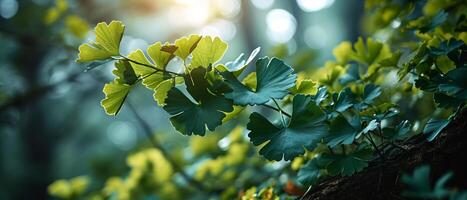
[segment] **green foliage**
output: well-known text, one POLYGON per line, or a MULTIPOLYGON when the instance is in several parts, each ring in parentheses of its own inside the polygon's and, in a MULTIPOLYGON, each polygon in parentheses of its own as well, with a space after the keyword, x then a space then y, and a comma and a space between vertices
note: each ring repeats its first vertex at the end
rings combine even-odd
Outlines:
POLYGON ((90 43, 84 44, 79 47, 78 62, 87 62, 99 60, 103 60, 108 59, 113 56, 119 56, 120 54, 119 50, 125 27, 122 22, 118 21, 112 21, 109 25, 104 22, 100 23, 95 27, 96 40, 90 43))
POLYGON ((325 122, 326 116, 324 112, 313 102, 311 96, 296 95, 293 100, 293 111, 292 116, 287 124, 283 120, 281 124, 274 124, 269 121, 263 116, 258 113, 254 113, 250 116, 250 120, 246 128, 252 131, 248 134, 253 144, 258 145, 267 142, 261 149, 259 153, 269 159, 278 161, 284 158, 284 160, 290 160, 304 153, 306 149, 310 150, 314 149, 323 138, 327 132, 328 126, 325 122))
MULTIPOLYGON (((117 114, 134 85, 140 82, 154 93, 154 100, 169 114, 172 125, 180 134, 205 136, 210 131, 216 131, 202 139, 192 139, 194 161, 189 161, 196 169, 195 180, 211 180, 204 184, 214 188, 222 187, 222 197, 234 199, 236 192, 251 187, 245 180, 259 172, 252 170, 267 166, 262 159, 252 156, 254 149, 243 140, 244 119, 242 114, 249 115, 249 121, 246 125, 250 142, 259 149, 259 154, 268 160, 279 161, 285 159, 284 166, 274 167, 277 176, 284 174, 295 176, 285 169, 291 165, 294 170, 299 169, 296 180, 305 186, 315 185, 325 178, 335 176, 348 176, 364 170, 370 160, 377 160, 385 154, 386 147, 405 140, 414 134, 425 133, 429 141, 433 141, 450 123, 465 106, 467 99, 467 67, 465 63, 465 28, 461 19, 457 8, 443 10, 458 3, 442 3, 442 9, 433 9, 433 1, 423 2, 424 6, 414 6, 411 2, 399 3, 393 1, 369 0, 366 5, 370 18, 368 22, 380 22, 374 26, 383 31, 390 29, 383 40, 374 39, 382 37, 359 38, 355 43, 343 42, 333 50, 335 60, 326 62, 324 67, 314 71, 300 72, 280 60, 286 56, 281 49, 275 49, 282 58, 266 57, 256 59, 256 71, 245 70, 259 53, 259 48, 255 49, 246 60, 242 54, 232 61, 221 63, 229 45, 217 37, 192 35, 178 39, 173 43, 157 42, 147 48, 146 53, 139 49, 127 55, 120 55, 119 45, 125 27, 119 22, 98 24, 95 30, 96 42, 81 45, 78 61, 99 63, 110 60, 116 60, 115 79, 104 86, 105 99, 101 103, 108 115, 117 114), (229 120, 241 125, 228 138, 211 134, 220 134, 229 120), (167 64, 176 57, 182 60, 181 73, 167 70, 167 64), (248 107, 259 106, 278 113, 271 115, 259 108, 250 114, 248 107), (387 26, 395 20, 400 20, 400 26, 396 28, 387 26), (207 157, 211 159, 198 161, 207 157)), ((157 173, 157 171, 132 164, 129 177, 110 180, 105 189, 105 197, 117 192, 119 197, 137 197, 142 193, 138 184, 147 186, 143 174, 157 173), (145 168, 133 173, 133 168, 145 168), (142 181, 131 185, 130 180, 142 181)), ((425 193, 427 197, 448 197, 443 185, 449 177, 443 177, 432 190, 425 176, 430 170, 420 169, 411 177, 405 176, 404 180, 416 193, 404 193, 415 198, 418 193, 425 193)), ((277 199, 279 191, 269 185, 258 192, 255 187, 240 194, 243 199, 277 199)), ((160 186, 160 182, 149 182, 149 188, 160 186)), ((173 191, 176 184, 172 184, 166 191, 173 191)), ((164 180, 171 180, 172 172, 164 180)), ((273 162, 278 165, 283 162, 273 162)))
POLYGON ((420 199, 444 199, 448 197, 451 199, 460 199, 465 198, 465 193, 451 191, 446 185, 453 175, 453 173, 449 172, 438 178, 434 185, 431 184, 430 177, 430 166, 426 165, 422 165, 414 169, 413 174, 404 174, 402 177, 402 182, 408 186, 408 190, 404 190, 402 193, 403 196, 420 199))
POLYGON ((295 82, 296 76, 293 72, 293 69, 282 61, 276 58, 270 59, 266 57, 259 59, 256 63, 256 88, 250 88, 244 85, 236 78, 232 72, 223 72, 222 75, 225 78, 226 84, 233 90, 225 94, 225 97, 232 100, 237 105, 258 105, 267 103, 272 99, 281 99, 288 94, 288 89, 294 86, 295 82))

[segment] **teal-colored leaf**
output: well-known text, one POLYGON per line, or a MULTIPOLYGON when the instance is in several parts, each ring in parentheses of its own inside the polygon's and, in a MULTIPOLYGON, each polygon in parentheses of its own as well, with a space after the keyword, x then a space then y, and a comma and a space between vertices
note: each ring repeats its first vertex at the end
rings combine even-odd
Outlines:
POLYGON ((337 175, 348 176, 353 174, 362 170, 368 166, 368 162, 372 157, 373 153, 372 148, 366 145, 360 145, 356 150, 345 155, 341 154, 324 154, 322 159, 329 160, 329 163, 326 168, 329 174, 334 176, 337 175))
POLYGON ((427 134, 427 140, 429 141, 433 141, 440 132, 451 122, 451 119, 442 120, 438 120, 431 118, 427 123, 423 131, 424 134, 427 134))
POLYGON ((368 84, 366 85, 365 86, 363 96, 363 102, 367 103, 365 104, 369 104, 373 103, 374 99, 376 99, 380 94, 381 96, 381 87, 378 86, 373 84, 368 84))
POLYGON ((242 84, 235 76, 232 72, 223 72, 221 73, 224 78, 226 83, 232 90, 232 91, 225 94, 226 98, 233 100, 235 105, 258 105, 267 103, 271 99, 281 99, 290 92, 287 90, 295 85, 296 75, 291 67, 287 65, 282 61, 276 58, 269 59, 268 57, 260 58, 256 63, 256 80, 257 82, 255 90, 253 90, 242 84))
POLYGON ((445 185, 452 176, 452 172, 448 172, 438 179, 434 187, 432 187, 430 179, 430 166, 426 165, 423 165, 418 167, 414 170, 412 175, 406 174, 403 175, 401 180, 409 187, 409 190, 403 190, 402 195, 406 197, 426 199, 444 199, 449 195, 450 191, 445 185))
POLYGON ((310 150, 314 149, 317 145, 326 135, 328 131, 328 126, 325 122, 326 118, 326 114, 315 103, 310 96, 296 95, 293 100, 293 110, 291 119, 285 127, 281 123, 280 125, 272 123, 267 119, 258 113, 255 112, 250 115, 250 120, 246 128, 251 131, 248 135, 255 146, 266 143, 259 152, 263 156, 270 160, 290 160, 304 153, 306 149, 310 150))
POLYGON ((335 93, 334 104, 334 109, 339 112, 342 112, 346 110, 354 105, 354 97, 350 88, 345 88, 345 89, 341 91, 337 96, 335 93))
POLYGON ((320 157, 317 157, 308 161, 306 164, 302 166, 298 172, 297 176, 300 183, 306 186, 315 185, 322 176, 323 178, 323 174, 321 172, 322 169, 326 169, 324 165, 326 164, 321 161, 320 157))
POLYGON ((215 95, 209 90, 209 84, 205 77, 207 72, 205 68, 194 68, 189 75, 185 77, 185 83, 187 86, 187 91, 195 101, 190 100, 184 93, 177 88, 172 88, 168 93, 165 103, 166 104, 163 108, 171 115, 170 121, 177 131, 185 135, 204 135, 206 131, 206 126, 211 132, 218 126, 222 124, 222 120, 226 115, 224 114, 233 111, 232 102, 223 98, 223 97, 215 95))
POLYGON ((387 127, 383 128, 382 132, 386 138, 392 141, 405 139, 406 138, 408 137, 410 132, 411 132, 411 125, 409 121, 405 120, 398 124, 396 127, 392 128, 387 127))
POLYGON ((360 131, 361 127, 360 123, 360 119, 357 117, 353 117, 352 119, 352 123, 349 122, 344 116, 340 115, 339 115, 331 122, 329 134, 326 138, 325 140, 330 147, 334 147, 338 145, 339 144, 351 144, 354 140, 356 136, 360 131))

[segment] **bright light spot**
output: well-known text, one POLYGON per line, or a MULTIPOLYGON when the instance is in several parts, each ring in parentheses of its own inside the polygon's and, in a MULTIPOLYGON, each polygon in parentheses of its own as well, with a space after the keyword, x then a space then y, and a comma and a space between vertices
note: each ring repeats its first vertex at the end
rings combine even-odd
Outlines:
POLYGON ((179 4, 170 8, 168 16, 173 16, 169 18, 171 24, 181 27, 190 26, 196 27, 202 25, 207 22, 210 17, 211 12, 210 11, 210 3, 206 0, 199 0, 195 1, 191 0, 176 0, 179 4))
POLYGON ((322 9, 330 7, 334 2, 334 0, 297 0, 298 7, 299 6, 303 11, 308 12, 313 12, 318 11, 322 9))
POLYGON ((263 10, 270 8, 274 3, 274 0, 251 0, 252 4, 257 8, 263 10))
POLYGON ((107 128, 107 136, 110 140, 112 142, 118 147, 123 150, 129 150, 135 146, 137 141, 137 136, 134 130, 136 129, 130 124, 125 122, 119 121, 117 121, 113 123, 107 128))
POLYGON ((241 4, 239 0, 224 0, 220 1, 218 0, 213 1, 213 2, 217 10, 224 16, 230 18, 235 17, 239 13, 241 8, 241 4))
POLYGON ((329 40, 329 37, 325 30, 322 27, 317 25, 312 25, 314 26, 310 26, 305 30, 304 35, 304 40, 305 42, 309 47, 319 49, 325 47, 329 40))
POLYGON ((221 149, 226 150, 227 150, 231 142, 229 137, 225 137, 221 139, 218 143, 218 145, 221 149))
POLYGON ((280 43, 284 43, 288 41, 292 38, 295 33, 296 29, 296 21, 293 15, 292 15, 288 12, 286 10, 280 9, 275 9, 270 11, 269 11, 266 17, 266 21, 267 25, 268 28, 267 33, 269 37, 273 42, 280 43))
POLYGON ((391 27, 393 28, 397 28, 401 25, 401 21, 399 20, 395 20, 391 22, 391 27))
POLYGON ((1 16, 6 19, 13 18, 11 17, 15 16, 18 10, 18 2, 15 0, 0 0, 0 16, 1 16))
POLYGON ((203 28, 200 32, 200 34, 205 35, 216 36, 221 38, 224 40, 229 41, 233 39, 236 33, 236 28, 235 24, 227 20, 216 20, 216 21, 203 28))

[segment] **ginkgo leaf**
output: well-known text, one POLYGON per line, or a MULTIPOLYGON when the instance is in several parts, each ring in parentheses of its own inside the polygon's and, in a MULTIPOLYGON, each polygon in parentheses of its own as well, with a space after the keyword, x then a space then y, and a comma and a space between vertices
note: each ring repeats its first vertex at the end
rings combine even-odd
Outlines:
POLYGON ((244 70, 247 65, 257 56, 260 51, 260 49, 262 48, 258 47, 257 48, 253 50, 247 60, 244 59, 244 55, 243 53, 234 60, 235 61, 227 62, 225 65, 228 71, 235 73, 233 74, 238 77, 244 70))
POLYGON ((334 48, 332 52, 338 63, 343 64, 347 63, 349 59, 352 52, 352 45, 350 42, 346 41, 342 42, 338 45, 338 46, 334 48))
POLYGON ((109 115, 116 115, 119 111, 123 104, 133 84, 137 82, 138 78, 132 68, 128 61, 119 61, 115 63, 116 68, 111 72, 116 76, 115 80, 109 83, 105 84, 103 91, 106 97, 100 102, 105 111, 109 115))
POLYGON ((372 159, 373 153, 372 148, 367 145, 359 145, 356 150, 345 155, 341 154, 326 154, 322 155, 324 160, 329 160, 329 163, 326 168, 329 174, 334 176, 337 175, 348 176, 353 174, 362 170, 368 166, 368 160, 372 159))
POLYGON ((451 121, 451 119, 445 119, 447 120, 439 119, 441 120, 434 119, 430 119, 427 123, 423 131, 424 134, 428 134, 428 136, 427 140, 429 141, 433 141, 441 132, 444 128, 448 126, 451 121))
POLYGON ((186 59, 192 52, 197 46, 198 42, 200 41, 202 37, 199 35, 191 35, 187 37, 183 37, 175 41, 175 45, 179 48, 175 52, 174 54, 179 57, 183 60, 185 61, 186 59))
POLYGON ((101 105, 104 109, 107 114, 110 115, 115 115, 118 113, 122 106, 129 92, 130 92, 131 86, 127 84, 121 84, 117 82, 113 81, 115 82, 108 83, 104 85, 103 91, 105 95, 105 99, 101 100, 101 105))
POLYGON ((297 81, 297 84, 296 82, 295 87, 290 88, 290 90, 292 94, 296 94, 311 95, 316 93, 317 92, 317 88, 316 87, 317 83, 309 79, 303 79, 305 80, 297 81))
POLYGON ((147 48, 147 52, 149 56, 156 65, 157 68, 165 70, 167 65, 171 59, 175 57, 175 52, 177 51, 178 47, 174 45, 167 43, 163 45, 159 42, 157 42, 147 48))
POLYGON ((259 145, 266 143, 261 149, 259 153, 269 160, 290 160, 305 153, 305 149, 313 150, 328 132, 328 126, 325 122, 326 118, 326 114, 315 103, 310 96, 296 95, 293 100, 293 111, 292 116, 287 125, 271 123, 268 119, 258 113, 255 112, 250 115, 250 120, 246 127, 251 131, 248 135, 254 145, 259 145))
POLYGON ((369 66, 382 60, 387 58, 391 56, 390 50, 388 46, 380 42, 376 41, 371 38, 367 38, 366 41, 366 45, 364 42, 362 38, 360 37, 356 43, 355 42, 354 47, 355 51, 351 52, 350 59, 369 66))
POLYGON ((79 47, 79 51, 78 58, 77 62, 87 62, 99 60, 104 60, 109 58, 112 56, 118 56, 120 55, 119 51, 121 39, 122 39, 125 27, 122 22, 118 21, 112 21, 109 25, 104 22, 100 23, 95 27, 96 41, 84 44, 79 47))
POLYGON ((143 85, 152 90, 156 89, 156 88, 159 84, 165 80, 172 78, 169 74, 165 73, 158 72, 156 68, 147 58, 144 54, 143 51, 138 49, 128 55, 128 58, 132 60, 137 62, 138 63, 132 62, 130 62, 130 63, 134 70, 136 74, 137 75, 143 79, 142 82, 143 85))
POLYGON ((260 58, 256 63, 256 79, 257 83, 254 91, 241 83, 232 72, 221 72, 226 84, 233 90, 225 94, 225 97, 233 100, 236 105, 249 105, 264 104, 268 102, 271 98, 276 99, 281 99, 290 92, 287 90, 295 85, 296 75, 291 67, 287 65, 282 61, 276 58, 269 59, 268 57, 260 58))
POLYGON ((306 186, 313 185, 318 182, 318 181, 323 175, 324 174, 320 171, 326 167, 322 165, 326 163, 322 163, 320 157, 317 157, 308 161, 306 164, 301 167, 297 175, 298 181, 302 184, 306 186))
POLYGON ((382 132, 386 138, 392 141, 405 139, 406 138, 408 137, 411 130, 411 125, 409 121, 405 120, 406 121, 403 121, 395 127, 393 128, 387 127, 383 128, 382 132))
POLYGON ((218 37, 216 37, 213 39, 209 36, 204 36, 198 43, 195 49, 193 50, 192 55, 193 56, 192 60, 190 64, 192 68, 196 68, 201 66, 206 68, 213 65, 222 58, 225 53, 226 52, 228 47, 227 43, 223 41, 218 37))
POLYGON ((360 131, 361 129, 360 120, 357 115, 357 117, 353 117, 350 121, 345 118, 344 116, 340 115, 339 115, 331 122, 329 134, 326 138, 325 140, 330 147, 334 147, 338 145, 339 144, 352 144, 356 136, 360 131))
POLYGON ((364 103, 369 104, 373 103, 374 100, 381 95, 381 87, 378 86, 373 84, 369 84, 365 85, 363 96, 362 98, 364 103))
POLYGON ((167 97, 169 91, 173 88, 175 84, 174 85, 173 79, 169 79, 163 81, 155 88, 153 96, 159 106, 163 106, 165 105, 165 101, 167 97))
POLYGON ((334 94, 333 99, 334 97, 334 109, 339 112, 342 112, 354 105, 354 97, 350 89, 351 88, 346 88, 343 90, 338 94, 334 94))
POLYGON ((224 114, 233 111, 232 102, 220 96, 214 95, 208 88, 210 87, 205 77, 206 75, 206 69, 201 67, 193 69, 190 73, 190 75, 185 77, 185 82, 187 86, 187 90, 195 102, 186 96, 177 88, 173 88, 169 91, 165 101, 166 105, 163 107, 171 116, 170 121, 177 131, 185 135, 204 135, 206 131, 206 127, 212 131, 218 126, 222 124, 222 120, 226 115, 224 114))

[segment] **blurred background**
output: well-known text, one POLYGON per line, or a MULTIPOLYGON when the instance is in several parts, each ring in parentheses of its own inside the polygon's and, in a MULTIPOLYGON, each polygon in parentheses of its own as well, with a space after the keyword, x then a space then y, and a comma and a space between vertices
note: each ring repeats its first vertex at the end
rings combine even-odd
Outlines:
MULTIPOLYGON (((248 53, 257 47, 261 47, 260 56, 270 55, 285 58, 286 62, 298 70, 317 68, 324 65, 324 61, 332 57, 332 48, 344 40, 355 41, 361 33, 360 20, 363 9, 363 1, 355 0, 143 0, 0 0, 0 199, 48 199, 47 186, 56 179, 69 178, 81 175, 90 175, 95 180, 103 182, 109 177, 123 174, 127 171, 126 156, 146 141, 141 125, 125 104, 117 117, 107 116, 100 106, 100 101, 104 95, 101 91, 104 83, 112 79, 112 65, 107 65, 85 72, 87 66, 75 63, 78 44, 95 39, 92 30, 96 23, 103 21, 122 20, 127 27, 120 51, 126 54, 138 48, 143 48, 156 41, 173 41, 178 38, 193 33, 218 36, 229 43, 229 49, 221 62, 234 60, 240 53, 248 53)), ((165 112, 154 103, 151 92, 141 87, 130 95, 128 101, 164 142, 164 147, 179 146, 182 156, 190 156, 191 151, 186 146, 190 139, 174 131, 165 112)))

